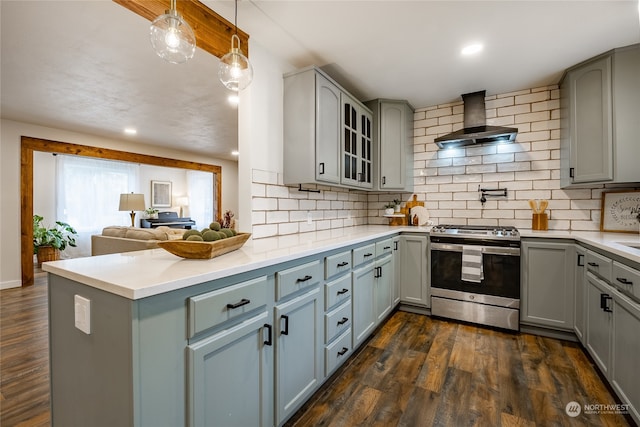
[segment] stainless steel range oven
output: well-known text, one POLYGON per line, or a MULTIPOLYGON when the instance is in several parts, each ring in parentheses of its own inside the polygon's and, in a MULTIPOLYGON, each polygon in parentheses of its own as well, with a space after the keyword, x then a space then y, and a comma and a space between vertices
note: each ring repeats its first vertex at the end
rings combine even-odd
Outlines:
POLYGON ((433 227, 430 234, 431 308, 432 315, 513 330, 519 330, 520 284, 520 235, 515 227, 507 227, 441 225, 433 227))

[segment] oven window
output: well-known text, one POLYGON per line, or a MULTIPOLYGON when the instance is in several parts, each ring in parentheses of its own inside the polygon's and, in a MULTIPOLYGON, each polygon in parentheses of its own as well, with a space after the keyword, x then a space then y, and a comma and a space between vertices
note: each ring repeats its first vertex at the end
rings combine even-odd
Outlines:
POLYGON ((431 250, 431 286, 434 287, 465 292, 519 299, 520 295, 520 257, 503 255, 483 254, 483 264, 484 280, 480 283, 461 281, 462 252, 431 250))

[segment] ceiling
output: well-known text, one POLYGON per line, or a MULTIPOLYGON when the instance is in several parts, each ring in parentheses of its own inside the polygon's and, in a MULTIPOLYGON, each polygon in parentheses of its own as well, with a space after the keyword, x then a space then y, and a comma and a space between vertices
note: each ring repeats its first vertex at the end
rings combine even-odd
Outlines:
MULTIPOLYGON (((406 99, 416 108, 459 100, 459 94, 485 89, 488 95, 557 83, 565 68, 612 48, 640 42, 638 0, 568 1, 396 1, 312 1, 240 0, 237 23, 255 43, 298 68, 313 64, 320 66, 360 99, 385 98, 406 99), (484 44, 483 51, 472 57, 461 57, 460 49, 471 42, 484 44)), ((2 1, 2 118, 176 148, 232 160, 229 152, 237 147, 237 111, 227 103, 228 92, 217 80, 217 59, 198 49, 195 58, 183 65, 168 64, 153 54, 147 38, 149 22, 113 2, 102 0, 68 1, 2 1), (124 126, 135 126, 139 132, 134 138, 122 135, 124 126)), ((233 22, 233 2, 228 0, 201 0, 209 7, 233 22)))

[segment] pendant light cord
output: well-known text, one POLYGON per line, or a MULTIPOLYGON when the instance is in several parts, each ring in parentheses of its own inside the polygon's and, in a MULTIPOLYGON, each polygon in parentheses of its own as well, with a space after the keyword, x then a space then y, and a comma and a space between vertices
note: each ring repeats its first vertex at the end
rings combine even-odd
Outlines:
POLYGON ((234 25, 235 33, 237 36, 237 14, 238 8, 237 6, 238 0, 235 0, 235 8, 234 21, 234 25))

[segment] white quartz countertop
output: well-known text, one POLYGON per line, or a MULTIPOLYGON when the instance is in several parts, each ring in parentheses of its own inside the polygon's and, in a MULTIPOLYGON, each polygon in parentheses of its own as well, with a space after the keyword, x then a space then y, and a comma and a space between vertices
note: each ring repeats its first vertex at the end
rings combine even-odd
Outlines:
MULTIPOLYGON (((48 262, 43 264, 43 270, 111 293, 135 300, 234 275, 359 243, 394 235, 400 232, 428 233, 431 227, 395 227, 370 225, 268 238, 248 241, 241 249, 209 260, 195 260, 183 259, 161 249, 156 249, 48 262)), ((640 235, 616 233, 520 230, 522 237, 572 239, 640 263, 640 250, 624 244, 640 246, 640 235)))

